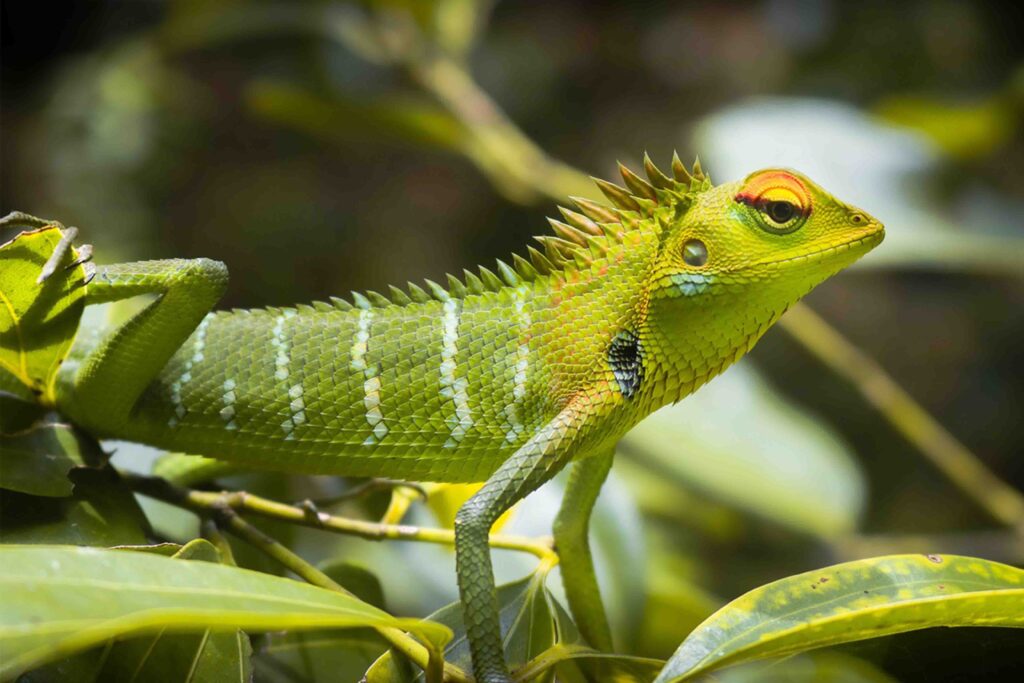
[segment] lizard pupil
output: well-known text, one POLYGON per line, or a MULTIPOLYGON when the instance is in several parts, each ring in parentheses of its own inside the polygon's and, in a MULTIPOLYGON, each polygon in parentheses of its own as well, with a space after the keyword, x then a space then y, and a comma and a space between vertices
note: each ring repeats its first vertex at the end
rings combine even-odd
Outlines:
POLYGON ((765 211, 771 220, 779 224, 784 224, 793 218, 796 213, 796 207, 791 203, 787 201, 769 201, 765 207, 765 211))
POLYGON ((707 249, 702 241, 695 239, 690 239, 683 245, 683 259, 686 264, 693 267, 702 267, 707 263, 708 257, 707 249))

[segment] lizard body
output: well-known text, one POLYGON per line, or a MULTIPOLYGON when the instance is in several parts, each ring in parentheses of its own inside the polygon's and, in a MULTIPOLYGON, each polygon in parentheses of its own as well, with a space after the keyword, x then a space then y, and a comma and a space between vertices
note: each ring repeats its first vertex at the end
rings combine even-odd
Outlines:
POLYGON ((629 428, 656 408, 687 396, 746 352, 791 303, 877 245, 885 233, 876 219, 839 201, 799 173, 772 168, 715 188, 697 164, 689 173, 676 158, 669 178, 646 159, 647 181, 622 168, 627 189, 598 180, 612 207, 576 199, 580 212, 562 210, 565 222, 551 221, 557 236, 541 237, 545 250, 450 282, 392 291, 388 298, 372 293, 294 308, 209 313, 227 284, 224 266, 208 260, 148 262, 101 267, 88 290, 88 302, 102 302, 148 292, 160 297, 130 321, 98 342, 80 343, 58 379, 58 408, 94 433, 254 466, 289 471, 444 481, 487 481, 456 518, 458 576, 477 680, 507 681, 486 533, 499 514, 574 460, 578 460, 555 529, 570 606, 586 639, 598 648, 611 648, 586 539, 586 522, 609 466, 614 444, 629 428))

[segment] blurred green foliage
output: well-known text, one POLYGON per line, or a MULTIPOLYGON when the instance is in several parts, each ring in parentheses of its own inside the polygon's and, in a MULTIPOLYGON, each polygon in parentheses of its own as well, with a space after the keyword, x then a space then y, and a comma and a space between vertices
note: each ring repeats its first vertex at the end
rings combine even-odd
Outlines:
MULTIPOLYGON (((685 157, 698 153, 719 182, 772 163, 796 166, 885 220, 891 238, 858 269, 815 291, 808 302, 882 366, 1004 480, 1024 489, 1024 371, 1024 62, 1021 11, 983 2, 809 3, 787 0, 739 3, 494 2, 389 0, 284 2, 111 0, 78 5, 46 30, 16 7, 5 3, 0 204, 78 225, 101 261, 204 256, 227 261, 233 277, 225 306, 280 305, 454 272, 522 249, 553 209, 551 198, 592 192, 574 168, 611 178, 617 158, 635 167, 645 148, 661 163, 675 147, 685 157)), ((897 552, 958 552, 1024 565, 1023 533, 994 525, 980 504, 951 485, 851 389, 782 332, 774 330, 740 366, 683 404, 655 416, 625 442, 595 517, 593 541, 620 652, 663 659, 722 602, 756 586, 831 562, 897 552)), ((898 636, 727 673, 723 680, 912 680, 1008 678, 1021 670, 1019 633, 963 629, 898 636)), ((144 500, 145 519, 117 481, 82 481, 72 497, 27 504, 27 495, 3 492, 3 540, 23 542, 36 530, 46 539, 93 544, 142 542, 151 527, 179 542, 193 536, 192 523, 144 500), (43 509, 37 519, 11 524, 10 509, 43 509), (77 536, 49 523, 71 518, 77 536)), ((262 527, 311 562, 357 560, 381 580, 384 606, 398 615, 426 615, 455 600, 451 551, 427 544, 376 543, 268 523, 262 527)), ((275 636, 254 638, 257 679, 293 681, 364 669, 384 647, 375 637, 345 630, 301 643, 275 636), (335 660, 337 647, 323 643, 351 643, 351 656, 335 660)), ((222 481, 281 500, 328 497, 351 485, 331 479, 249 475, 222 481)), ((549 533, 560 480, 520 505, 508 530, 533 537, 549 533)), ((533 559, 498 551, 496 570, 501 583, 523 578, 533 559)), ((380 517, 388 496, 378 493, 331 510, 347 516, 380 517)), ((235 546, 238 564, 275 573, 282 570, 243 546, 235 546)), ((142 449, 121 446, 115 461, 124 468, 148 468, 142 449)), ((437 521, 416 503, 406 520, 429 527, 437 521)))

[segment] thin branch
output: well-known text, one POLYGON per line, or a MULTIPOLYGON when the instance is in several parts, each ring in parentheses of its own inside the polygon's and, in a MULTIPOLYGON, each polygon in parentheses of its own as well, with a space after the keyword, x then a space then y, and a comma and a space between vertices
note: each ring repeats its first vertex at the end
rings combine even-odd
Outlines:
POLYGON ((841 335, 806 305, 798 304, 779 320, 779 326, 788 331, 794 338, 838 375, 853 384, 866 401, 880 411, 890 424, 906 438, 952 482, 997 520, 1016 530, 1019 535, 1024 536, 1024 496, 997 476, 939 423, 888 375, 882 367, 841 335))
MULTIPOLYGON (((206 514, 224 505, 238 512, 245 512, 281 521, 371 540, 399 540, 454 545, 454 534, 453 530, 425 528, 401 524, 388 524, 349 519, 278 502, 241 491, 208 492, 178 487, 160 478, 124 473, 123 476, 134 490, 145 495, 206 514)), ((496 534, 490 536, 490 547, 527 552, 543 560, 556 556, 550 538, 536 538, 496 534)))

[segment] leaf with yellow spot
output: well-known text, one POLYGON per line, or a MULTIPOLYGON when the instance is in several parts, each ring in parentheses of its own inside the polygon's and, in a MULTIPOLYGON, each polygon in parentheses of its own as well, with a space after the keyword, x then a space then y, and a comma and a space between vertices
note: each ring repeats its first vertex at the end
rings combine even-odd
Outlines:
POLYGON ((757 659, 793 654, 815 648, 936 626, 985 626, 1024 627, 1024 570, 981 559, 949 555, 895 555, 850 562, 785 578, 754 589, 719 610, 695 629, 674 653, 654 683, 681 681, 725 666, 757 659))
POLYGON ((66 357, 76 334, 84 305, 86 272, 83 266, 70 267, 79 257, 74 249, 68 249, 54 273, 42 283, 36 282, 43 268, 63 236, 63 230, 55 224, 34 230, 23 232, 0 246, 0 372, 8 373, 25 385, 40 402, 52 406, 54 402, 54 381, 60 365, 66 357))

